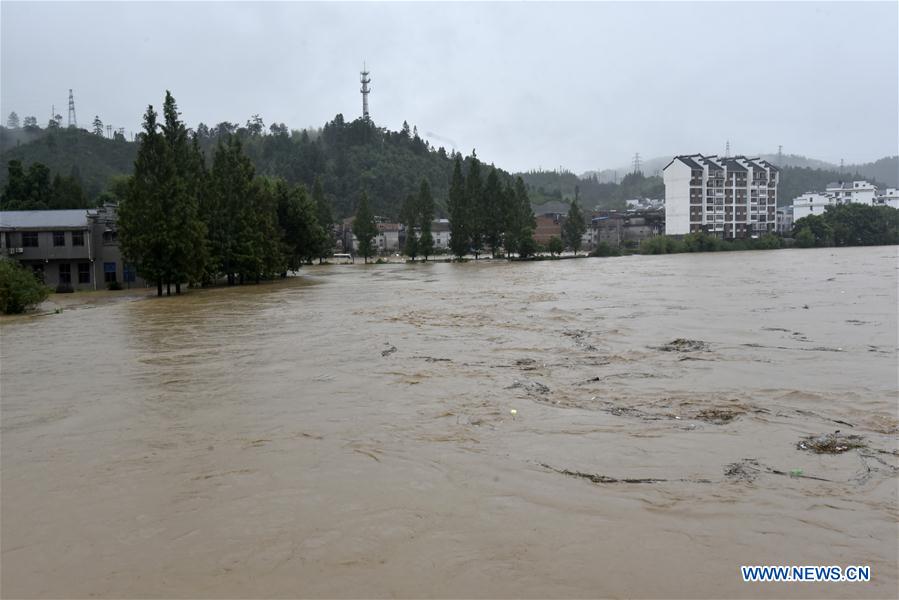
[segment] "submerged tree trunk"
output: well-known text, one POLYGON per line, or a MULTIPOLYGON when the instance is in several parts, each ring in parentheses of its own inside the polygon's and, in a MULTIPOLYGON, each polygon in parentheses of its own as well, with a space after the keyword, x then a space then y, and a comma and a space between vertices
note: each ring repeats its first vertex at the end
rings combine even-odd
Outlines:
POLYGON ((160 297, 163 295, 162 286, 162 282, 161 278, 157 278, 157 296, 160 297))
POLYGON ((168 281, 166 283, 166 295, 169 296, 171 295, 171 283, 172 282, 168 281))
POLYGON ((176 286, 175 291, 176 295, 180 295, 181 293, 181 285, 180 283, 176 283, 176 286))

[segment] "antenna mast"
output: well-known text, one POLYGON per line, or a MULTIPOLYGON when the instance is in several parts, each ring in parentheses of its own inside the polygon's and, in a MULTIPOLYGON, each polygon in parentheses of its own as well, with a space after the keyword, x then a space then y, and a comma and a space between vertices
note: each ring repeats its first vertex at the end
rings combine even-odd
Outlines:
POLYGON ((77 127, 77 122, 75 110, 75 106, 73 94, 73 90, 69 88, 68 111, 68 127, 77 127))
POLYGON ((725 154, 725 158, 729 158, 730 156, 730 144, 728 139, 726 142, 725 154))
POLYGON ((369 120, 368 95, 371 90, 368 84, 371 82, 370 74, 364 62, 363 66, 363 70, 360 74, 360 81, 362 85, 361 90, 363 101, 363 120, 369 120))

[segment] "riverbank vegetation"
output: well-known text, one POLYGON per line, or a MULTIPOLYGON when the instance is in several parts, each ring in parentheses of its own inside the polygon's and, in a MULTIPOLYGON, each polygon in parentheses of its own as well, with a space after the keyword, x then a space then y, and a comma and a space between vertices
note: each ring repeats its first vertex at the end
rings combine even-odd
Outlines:
MULTIPOLYGON (((788 240, 774 234, 767 234, 755 239, 733 240, 724 240, 704 232, 699 232, 681 236, 656 236, 645 240, 640 244, 638 252, 642 254, 667 254, 672 253, 777 249, 784 247, 800 247, 891 245, 899 244, 899 210, 884 206, 871 206, 859 204, 829 206, 822 215, 814 215, 800 219, 793 225, 793 238, 788 240)), ((599 246, 593 255, 598 256, 616 254, 600 254, 599 246)), ((602 252, 612 252, 612 248, 603 248, 602 252)))
POLYGON ((0 312, 7 314, 16 314, 21 313, 43 302, 48 296, 50 290, 34 274, 31 269, 23 266, 17 262, 6 258, 0 258, 0 312))
POLYGON ((123 255, 134 265, 139 275, 157 287, 157 294, 162 295, 163 285, 169 294, 173 285, 178 294, 182 283, 209 283, 224 278, 230 285, 274 277, 331 252, 330 223, 320 224, 319 218, 331 214, 327 206, 316 206, 314 199, 325 201, 317 182, 311 199, 304 185, 291 185, 282 179, 257 176, 253 165, 244 152, 239 138, 231 136, 217 144, 210 169, 196 135, 192 137, 181 120, 174 98, 167 92, 163 107, 164 123, 159 123, 152 105, 147 109, 134 171, 119 201, 119 239, 123 255))

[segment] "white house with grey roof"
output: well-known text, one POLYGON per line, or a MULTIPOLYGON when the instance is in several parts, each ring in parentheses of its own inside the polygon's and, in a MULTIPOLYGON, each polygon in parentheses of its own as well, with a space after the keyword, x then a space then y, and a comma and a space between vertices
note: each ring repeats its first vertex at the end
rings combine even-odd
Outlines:
POLYGON ((126 287, 143 286, 144 282, 137 277, 134 269, 123 260, 118 247, 115 205, 106 205, 96 209, 16 211, 0 211, 0 256, 15 260, 32 269, 45 284, 61 291, 72 289, 102 289, 112 285, 122 285, 126 287))
POLYGON ((774 165, 758 158, 705 156, 700 154, 676 156, 662 171, 665 188, 665 234, 670 235, 682 235, 699 232, 706 232, 724 239, 756 237, 775 230, 777 188, 780 172, 774 165))

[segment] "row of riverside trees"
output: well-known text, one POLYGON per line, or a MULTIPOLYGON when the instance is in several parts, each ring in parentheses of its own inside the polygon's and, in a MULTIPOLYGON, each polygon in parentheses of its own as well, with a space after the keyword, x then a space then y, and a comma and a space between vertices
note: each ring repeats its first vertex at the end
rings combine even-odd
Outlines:
POLYGON ((311 199, 303 185, 291 186, 282 180, 257 177, 249 158, 243 154, 240 141, 235 136, 218 142, 210 169, 195 136, 191 136, 181 119, 174 98, 167 91, 163 109, 164 123, 158 123, 152 104, 146 111, 134 172, 119 206, 119 236, 122 252, 145 280, 156 284, 158 295, 162 295, 163 285, 169 295, 173 284, 178 294, 182 283, 208 283, 225 277, 229 284, 272 278, 330 253, 332 246, 330 236, 331 214, 319 182, 315 183, 311 199))
POLYGON ((501 247, 509 257, 514 253, 523 258, 533 255, 537 249, 533 236, 536 224, 524 181, 519 177, 513 182, 503 179, 496 168, 492 166, 485 180, 481 176, 481 164, 474 151, 469 161, 467 174, 463 175, 461 157, 456 157, 450 185, 448 203, 451 236, 450 247, 453 254, 460 258, 471 252, 477 258, 487 247, 495 258, 501 247))

